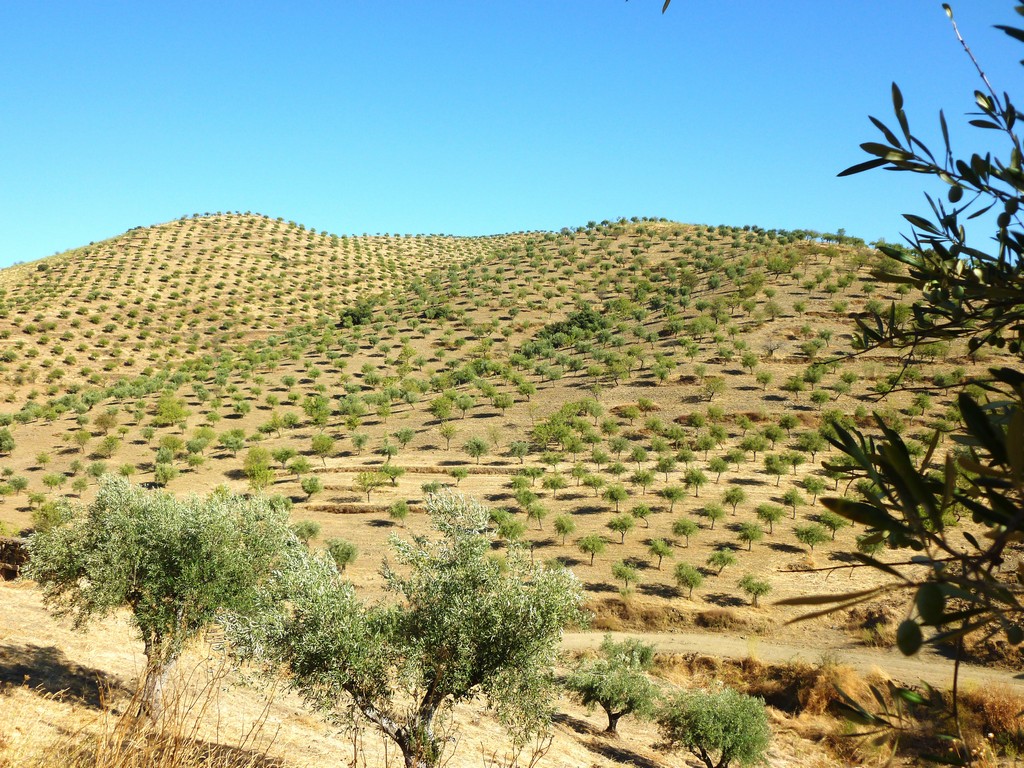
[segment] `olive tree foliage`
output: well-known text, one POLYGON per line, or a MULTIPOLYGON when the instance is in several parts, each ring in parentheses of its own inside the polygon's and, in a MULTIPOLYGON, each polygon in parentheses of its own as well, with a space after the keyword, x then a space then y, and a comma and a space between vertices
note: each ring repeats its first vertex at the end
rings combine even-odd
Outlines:
POLYGON ((554 686, 551 670, 564 626, 584 621, 581 586, 570 571, 533 564, 520 546, 510 546, 502 563, 489 555, 494 537, 488 508, 452 492, 428 496, 426 503, 437 536, 391 540, 395 561, 382 568, 388 588, 397 598, 391 602, 362 603, 328 560, 311 557, 304 572, 288 586, 288 609, 275 624, 238 622, 231 632, 239 652, 287 669, 291 683, 311 706, 333 717, 355 710, 397 744, 407 766, 431 767, 439 763, 446 741, 437 724, 457 704, 482 695, 516 739, 524 739, 547 727, 554 686))
MULTIPOLYGON (((892 347, 901 351, 907 371, 924 345, 934 342, 964 344, 972 354, 986 351, 1002 355, 1000 365, 976 376, 956 400, 963 427, 954 432, 952 448, 937 430, 924 456, 917 458, 900 436, 879 418, 876 437, 838 426, 830 439, 845 455, 845 462, 828 468, 862 481, 864 500, 822 499, 828 509, 868 528, 865 541, 911 552, 914 562, 929 566, 925 575, 901 573, 865 554, 856 555, 864 564, 881 569, 895 580, 877 589, 837 596, 824 611, 841 609, 898 587, 913 596, 914 610, 898 629, 897 642, 903 653, 914 654, 923 643, 954 642, 959 656, 965 634, 1002 632, 1013 645, 1024 640, 1021 573, 1000 571, 1010 544, 1021 538, 1024 518, 1024 226, 1020 214, 1024 185, 1018 114, 1008 94, 999 94, 990 84, 953 22, 954 33, 978 70, 980 85, 972 100, 978 116, 969 123, 990 133, 1003 155, 981 152, 958 158, 951 149, 944 115, 939 116, 943 145, 937 158, 910 130, 900 90, 893 84, 892 97, 897 131, 872 118, 884 141, 861 145, 873 158, 843 171, 843 176, 876 168, 925 174, 943 183, 946 200, 929 196, 931 216, 906 215, 913 229, 908 248, 878 247, 901 269, 876 271, 877 280, 908 284, 921 292, 909 322, 901 326, 894 310, 860 321, 857 340, 862 348, 892 347), (964 222, 978 213, 993 219, 994 235, 981 249, 970 242, 964 222), (962 512, 987 531, 979 538, 950 524, 962 512), (921 626, 937 628, 926 639, 921 626)), ((1000 25, 1011 38, 1024 42, 1024 30, 1000 25)), ((824 605, 827 600, 814 596, 786 602, 824 605)))
POLYGON ((610 634, 606 634, 600 647, 600 657, 580 664, 566 679, 565 686, 588 707, 601 706, 608 718, 606 733, 616 734, 620 718, 630 714, 643 718, 650 718, 654 713, 654 705, 660 690, 645 674, 653 662, 654 646, 635 638, 628 638, 620 642, 615 642, 610 634))
POLYGON ((46 604, 60 616, 70 616, 76 628, 124 607, 142 638, 147 661, 140 699, 143 713, 158 717, 169 677, 185 644, 226 612, 261 615, 267 612, 264 587, 301 559, 305 550, 290 527, 286 508, 270 499, 217 492, 205 498, 194 496, 179 500, 167 493, 144 490, 122 478, 104 476, 95 500, 87 507, 63 506, 60 523, 33 535, 27 544, 30 558, 27 576, 40 584, 46 604))
POLYGON ((762 762, 771 740, 771 733, 764 701, 724 687, 717 690, 702 691, 696 690, 682 692, 665 702, 657 719, 666 747, 687 749, 709 768, 725 768, 734 762, 742 766, 754 765, 762 762))

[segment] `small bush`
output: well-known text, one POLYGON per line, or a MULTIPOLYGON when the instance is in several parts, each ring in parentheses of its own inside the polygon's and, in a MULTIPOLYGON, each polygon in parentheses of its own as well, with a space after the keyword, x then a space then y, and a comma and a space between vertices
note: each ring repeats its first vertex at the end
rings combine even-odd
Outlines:
POLYGON ((727 688, 707 691, 685 691, 668 700, 658 717, 658 723, 667 746, 674 748, 684 748, 703 761, 707 768, 724 768, 733 762, 746 766, 761 762, 772 738, 764 701, 727 688))

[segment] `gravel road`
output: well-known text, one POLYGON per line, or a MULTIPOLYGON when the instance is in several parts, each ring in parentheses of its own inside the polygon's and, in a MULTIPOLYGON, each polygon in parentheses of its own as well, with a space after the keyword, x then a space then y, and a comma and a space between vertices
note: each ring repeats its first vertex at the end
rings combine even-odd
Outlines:
MULTIPOLYGON (((821 646, 793 645, 754 635, 736 635, 714 632, 629 633, 613 632, 614 638, 639 637, 654 644, 657 653, 698 653, 726 658, 743 658, 751 656, 768 663, 799 661, 818 663, 825 658, 848 666, 863 674, 879 669, 890 678, 909 685, 925 681, 937 688, 950 688, 953 677, 953 661, 926 649, 912 657, 905 657, 897 650, 880 649, 858 646, 829 636, 821 646)), ((988 685, 1001 683, 1024 691, 1024 673, 1017 674, 1001 669, 961 664, 960 685, 988 685)), ((579 650, 599 647, 604 632, 566 633, 562 647, 566 650, 579 650)))

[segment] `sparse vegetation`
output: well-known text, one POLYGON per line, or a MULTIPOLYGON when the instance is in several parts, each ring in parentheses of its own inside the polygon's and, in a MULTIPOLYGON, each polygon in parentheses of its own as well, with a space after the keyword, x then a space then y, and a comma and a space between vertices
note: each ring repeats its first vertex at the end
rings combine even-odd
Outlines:
MULTIPOLYGON (((376 559, 391 534, 429 536, 422 510, 426 497, 450 486, 493 502, 494 562, 499 568, 510 551, 575 572, 592 607, 614 600, 633 627, 684 625, 709 611, 728 611, 733 629, 752 616, 772 633, 792 614, 737 582, 742 573, 784 599, 805 593, 795 572, 816 557, 829 567, 864 553, 890 561, 884 541, 821 506, 821 495, 844 494, 855 504, 873 489, 856 481, 847 488, 834 451, 823 441, 854 425, 877 436, 869 415, 891 372, 882 352, 834 362, 853 347, 850 316, 919 298, 871 281, 869 270, 895 265, 862 244, 754 228, 698 226, 651 220, 607 222, 556 233, 522 233, 485 238, 375 236, 334 238, 256 215, 222 214, 187 218, 48 259, 46 272, 22 270, 0 299, 10 311, 0 322, 20 357, 0 372, 9 390, 9 413, 0 414, 0 451, 8 471, 0 481, 0 520, 15 532, 57 525, 68 494, 90 504, 105 471, 164 486, 174 494, 208 493, 219 486, 291 507, 289 518, 321 526, 307 542, 361 598, 387 589, 376 559), (44 391, 41 358, 24 356, 48 321, 80 362, 44 391), (114 324, 124 350, 118 358, 91 328, 114 324), (327 552, 339 540, 360 553, 333 562, 327 552), (164 286, 157 297, 142 285, 164 286)), ((942 384, 927 400, 896 390, 885 396, 884 417, 919 459, 928 452, 930 435, 958 424, 957 400, 970 367, 969 350, 956 340, 913 361, 911 377, 942 384)), ((959 509, 945 523, 970 534, 970 515, 959 509)))

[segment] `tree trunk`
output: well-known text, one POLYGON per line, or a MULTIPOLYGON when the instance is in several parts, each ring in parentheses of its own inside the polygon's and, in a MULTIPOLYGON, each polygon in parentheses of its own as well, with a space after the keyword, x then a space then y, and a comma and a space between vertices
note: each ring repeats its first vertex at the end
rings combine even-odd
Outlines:
POLYGON ((147 663, 139 701, 138 715, 154 722, 158 720, 163 713, 165 701, 168 697, 171 676, 176 668, 177 658, 173 657, 166 662, 162 662, 147 653, 147 663))
POLYGON ((397 744, 402 753, 404 768, 434 768, 437 764, 441 754, 432 729, 433 710, 425 712, 421 711, 404 724, 394 718, 391 713, 377 709, 374 705, 356 696, 356 703, 363 714, 397 744))
POLYGON ((424 718, 417 718, 408 726, 401 728, 396 735, 395 739, 402 752, 405 768, 434 768, 437 764, 441 754, 432 729, 432 714, 424 718))
POLYGON ((606 709, 606 713, 608 718, 608 725, 604 733, 617 736, 617 724, 623 713, 619 712, 617 713, 610 710, 606 709))

